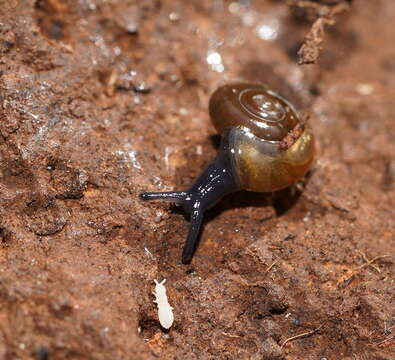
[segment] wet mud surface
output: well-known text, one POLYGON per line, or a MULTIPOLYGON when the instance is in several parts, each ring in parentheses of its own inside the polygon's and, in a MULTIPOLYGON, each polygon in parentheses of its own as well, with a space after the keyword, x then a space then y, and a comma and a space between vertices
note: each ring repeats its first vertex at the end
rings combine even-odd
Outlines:
POLYGON ((0 13, 0 359, 18 359, 395 359, 395 287, 394 278, 395 222, 395 126, 395 52, 393 34, 395 3, 391 1, 307 1, 314 10, 307 10, 297 1, 197 1, 1 0, 0 13), (230 195, 209 212, 198 249, 190 266, 181 265, 181 251, 189 223, 180 210, 166 203, 142 203, 138 198, 139 192, 185 189, 215 156, 218 142, 207 112, 209 96, 219 85, 238 80, 264 81, 310 114, 310 122, 318 141, 317 159, 308 177, 293 188, 273 195, 243 192, 230 195), (165 279, 176 322, 167 333, 160 327, 153 298, 154 279, 165 279), (348 9, 333 11, 340 4, 348 9), (301 67, 298 62, 316 62, 301 67))

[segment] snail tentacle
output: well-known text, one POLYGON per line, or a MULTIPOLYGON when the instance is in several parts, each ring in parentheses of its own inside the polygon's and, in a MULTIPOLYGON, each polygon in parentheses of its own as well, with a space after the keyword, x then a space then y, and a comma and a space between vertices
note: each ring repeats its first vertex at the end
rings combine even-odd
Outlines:
POLYGON ((201 226, 203 219, 204 213, 201 209, 197 209, 191 214, 189 231, 187 237, 184 247, 182 255, 182 264, 188 264, 191 262, 198 240, 200 233, 201 226))
POLYGON ((147 192, 140 194, 140 198, 144 200, 169 200, 181 205, 186 213, 190 215, 191 219, 190 228, 184 248, 182 258, 184 264, 189 263, 191 260, 198 241, 202 222, 205 211, 215 205, 226 194, 240 190, 240 187, 234 174, 232 162, 230 155, 229 144, 226 137, 224 137, 221 145, 221 149, 214 161, 199 177, 189 190, 185 191, 163 192, 147 192))
POLYGON ((182 203, 187 195, 187 192, 183 191, 169 191, 167 192, 144 192, 140 194, 140 198, 145 201, 150 200, 158 200, 169 201, 177 203, 182 203))

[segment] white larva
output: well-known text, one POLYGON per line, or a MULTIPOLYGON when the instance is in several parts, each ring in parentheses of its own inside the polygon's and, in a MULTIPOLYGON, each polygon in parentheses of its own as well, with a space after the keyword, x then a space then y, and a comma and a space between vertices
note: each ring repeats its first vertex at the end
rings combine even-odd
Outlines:
POLYGON ((156 299, 154 301, 158 307, 158 315, 160 324, 163 328, 168 329, 172 326, 174 319, 172 308, 169 303, 166 293, 166 289, 164 285, 166 278, 160 283, 156 280, 153 281, 156 283, 155 290, 153 293, 156 299))

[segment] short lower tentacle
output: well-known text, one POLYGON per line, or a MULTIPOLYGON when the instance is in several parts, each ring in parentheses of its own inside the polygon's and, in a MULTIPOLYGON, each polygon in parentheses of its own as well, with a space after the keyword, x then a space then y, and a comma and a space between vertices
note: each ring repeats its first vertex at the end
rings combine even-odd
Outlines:
POLYGON ((182 264, 188 264, 191 262, 194 252, 196 248, 200 232, 200 230, 203 219, 204 212, 198 209, 191 214, 190 225, 188 235, 184 247, 182 255, 182 264))

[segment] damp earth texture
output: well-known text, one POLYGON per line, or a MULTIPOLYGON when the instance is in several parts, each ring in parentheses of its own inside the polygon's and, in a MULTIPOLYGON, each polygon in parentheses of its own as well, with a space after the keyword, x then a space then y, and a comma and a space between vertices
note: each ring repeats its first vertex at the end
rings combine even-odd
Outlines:
POLYGON ((393 360, 395 356, 395 101, 395 52, 394 45, 395 1, 375 0, 267 1, 183 0, 0 0, 0 359, 249 359, 296 360, 300 359, 393 360), (206 213, 201 241, 189 266, 179 261, 190 221, 183 211, 170 203, 141 201, 138 195, 144 191, 169 191, 187 189, 216 156, 219 140, 208 112, 209 97, 219 86, 235 81, 264 83, 295 105, 300 114, 307 114, 316 139, 316 157, 308 176, 290 188, 271 194, 240 192, 229 195, 206 213), (175 320, 168 332, 160 326, 153 297, 154 280, 166 280, 166 292, 175 320))

